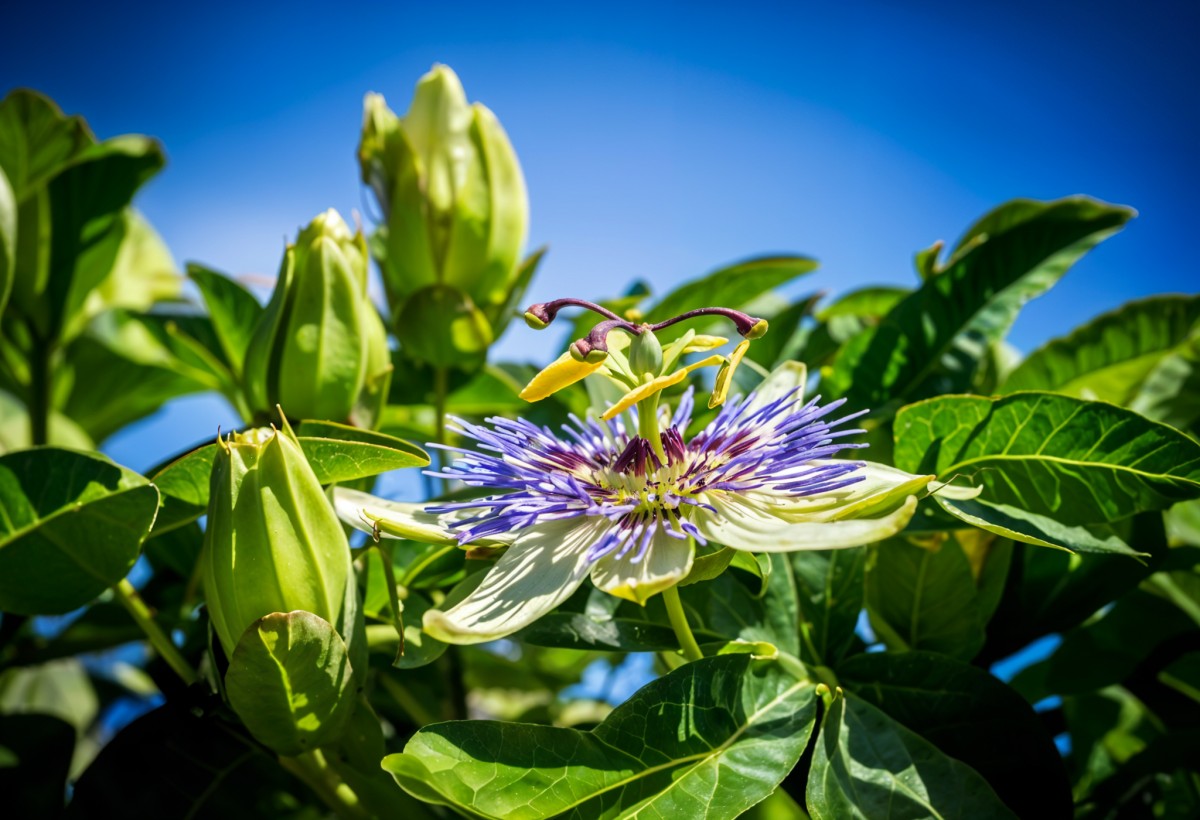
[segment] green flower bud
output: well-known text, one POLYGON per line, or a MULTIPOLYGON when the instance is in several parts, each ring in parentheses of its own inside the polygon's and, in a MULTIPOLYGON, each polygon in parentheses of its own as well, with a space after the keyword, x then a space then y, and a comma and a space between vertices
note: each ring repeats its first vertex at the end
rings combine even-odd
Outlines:
POLYGON ((304 610, 325 619, 351 646, 357 612, 357 591, 346 534, 292 431, 285 425, 283 429, 259 428, 221 440, 212 470, 201 570, 210 619, 226 655, 230 656, 246 629, 264 615, 304 610))
POLYGON ((629 359, 630 366, 634 373, 639 376, 648 372, 654 376, 660 375, 663 365, 663 349, 654 332, 645 327, 642 332, 634 338, 630 346, 629 359))
MULTIPOLYGON (((484 336, 495 339, 530 277, 519 262, 528 227, 528 206, 524 178, 508 138, 493 114, 481 104, 469 104, 458 77, 446 66, 438 65, 419 81, 409 112, 402 118, 389 111, 380 95, 368 95, 364 104, 364 122, 359 154, 363 180, 374 190, 386 219, 380 262, 393 316, 402 317, 408 302, 424 289, 456 290, 466 313, 476 311, 493 326, 484 336)), ((407 320, 398 320, 397 334, 403 337, 407 320)))
POLYGON ((349 421, 367 427, 373 426, 379 412, 378 401, 364 401, 365 391, 375 397, 382 379, 384 394, 390 374, 390 361, 383 323, 367 295, 368 254, 362 231, 353 234, 336 211, 330 210, 316 217, 287 249, 273 295, 255 331, 245 365, 245 389, 250 407, 262 416, 280 404, 296 417, 349 421))

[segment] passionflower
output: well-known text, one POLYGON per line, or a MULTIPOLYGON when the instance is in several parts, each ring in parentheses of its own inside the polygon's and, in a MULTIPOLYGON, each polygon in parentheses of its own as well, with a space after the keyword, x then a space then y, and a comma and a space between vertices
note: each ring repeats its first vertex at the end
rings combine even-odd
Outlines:
POLYGON ((650 426, 632 410, 632 421, 572 418, 560 434, 523 420, 492 418, 483 426, 455 418, 453 429, 477 448, 452 448, 460 457, 435 474, 490 493, 480 498, 425 507, 385 502, 360 493, 341 491, 337 501, 343 519, 394 536, 508 548, 476 588, 450 609, 426 612, 424 630, 440 640, 461 644, 481 642, 512 634, 558 606, 589 577, 603 591, 641 604, 683 580, 692 568, 697 545, 712 544, 756 552, 844 548, 870 543, 898 533, 913 516, 919 495, 932 490, 933 476, 919 476, 871 462, 834 458, 842 451, 865 447, 844 439, 862 431, 844 426, 862 412, 833 418, 843 403, 803 399, 804 366, 792 364, 775 372, 752 394, 731 399, 705 428, 688 437, 693 407, 693 391, 684 392, 673 413, 664 413, 650 426), (654 442, 643 435, 660 424, 665 427, 654 442))

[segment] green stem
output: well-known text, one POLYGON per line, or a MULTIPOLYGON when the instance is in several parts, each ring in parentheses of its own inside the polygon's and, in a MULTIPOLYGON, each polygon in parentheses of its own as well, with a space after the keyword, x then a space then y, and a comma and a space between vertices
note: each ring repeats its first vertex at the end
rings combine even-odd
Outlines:
POLYGON ((680 644, 680 651, 688 661, 695 661, 703 658, 703 654, 690 628, 680 597, 677 586, 671 586, 662 593, 670 622, 680 644))
POLYGON ((336 772, 331 769, 320 750, 313 750, 302 755, 291 757, 279 757, 280 764, 310 787, 327 806, 339 817, 349 820, 365 820, 371 816, 360 803, 358 797, 336 772))
POLYGON ((184 658, 169 637, 154 620, 152 612, 127 578, 122 580, 112 588, 117 599, 122 604, 145 633, 149 641, 158 653, 188 686, 197 680, 196 672, 184 658))
POLYGON ((660 433, 658 415, 659 396, 657 393, 638 403, 639 436, 649 441, 661 463, 666 464, 667 460, 660 433))

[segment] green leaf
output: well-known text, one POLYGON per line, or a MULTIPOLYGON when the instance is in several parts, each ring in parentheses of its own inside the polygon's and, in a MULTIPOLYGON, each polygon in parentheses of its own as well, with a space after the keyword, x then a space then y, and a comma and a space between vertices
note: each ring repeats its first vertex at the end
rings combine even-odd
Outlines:
MULTIPOLYGON (((760 296, 816 269, 819 265, 814 259, 798 256, 772 256, 754 258, 720 269, 684 284, 665 295, 646 311, 646 322, 657 322, 699 308, 716 306, 741 309, 760 296)), ((718 326, 714 321, 709 320, 678 324, 657 334, 664 343, 671 341, 683 334, 690 327, 702 332, 707 328, 724 335, 733 328, 726 322, 718 326)))
POLYGON ((141 545, 153 524, 158 504, 158 491, 142 477, 100 456, 45 447, 0 456, 0 592, 0 610, 22 614, 59 614, 80 607, 126 576, 136 559, 141 545))
MULTIPOLYGON (((795 580, 786 553, 774 553, 756 557, 766 565, 766 571, 761 573, 763 581, 757 592, 751 591, 735 572, 726 572, 710 582, 692 585, 681 589, 681 598, 698 616, 697 623, 701 629, 728 639, 769 643, 792 655, 799 655, 799 607, 795 580)), ((756 579, 748 582, 759 588, 756 579)))
POLYGON ((803 618, 800 625, 809 639, 801 645, 803 661, 834 667, 853 645, 858 618, 864 604, 864 577, 867 554, 865 547, 850 550, 798 551, 790 555, 797 588, 799 604, 803 618), (807 657, 810 646, 819 656, 811 659, 807 657))
POLYGON ((1053 340, 1035 351, 1016 368, 1003 384, 1001 393, 1031 390, 1050 391, 1127 406, 1134 398, 1150 372, 1161 359, 1188 341, 1200 320, 1200 298, 1173 295, 1153 297, 1129 303, 1116 310, 1098 317, 1065 337, 1053 340))
POLYGON ((872 627, 885 644, 892 650, 932 650, 963 660, 969 660, 983 647, 985 627, 969 562, 960 545, 951 538, 932 548, 918 547, 901 538, 894 538, 873 547, 866 574, 866 604, 872 627))
POLYGON ((81 738, 90 729, 100 710, 99 699, 86 669, 78 658, 68 657, 33 666, 11 668, 0 674, 0 714, 42 714, 52 716, 69 724, 81 738))
POLYGON ((1050 518, 1007 505, 990 503, 978 500, 959 500, 936 497, 937 502, 946 512, 967 523, 1000 536, 1035 545, 1082 552, 1123 554, 1130 556, 1142 555, 1129 547, 1108 525, 1098 525, 1069 527, 1050 518))
POLYGON ((263 308, 252 294, 233 279, 194 263, 188 263, 187 268, 188 277, 198 286, 214 330, 234 377, 241 378, 244 359, 256 326, 263 312, 263 308))
POLYGON ((815 293, 769 316, 769 331, 765 336, 755 341, 746 351, 746 358, 760 365, 768 371, 773 370, 784 362, 801 358, 800 352, 804 350, 808 333, 801 323, 812 314, 813 310, 822 297, 823 293, 815 293))
POLYGON ((76 423, 97 443, 128 425, 154 412, 170 399, 214 388, 213 380, 182 365, 169 349, 162 345, 139 317, 115 310, 92 323, 88 332, 73 340, 68 348, 59 378, 70 390, 61 406, 62 412, 76 423))
POLYGON ((1165 641, 1196 630, 1196 624, 1169 601, 1141 590, 1134 590, 1120 597, 1102 616, 1073 630, 1065 636, 1062 643, 1050 658, 1046 684, 1050 692, 1063 695, 1082 694, 1124 681, 1151 652, 1165 641))
POLYGON ((165 159, 158 143, 145 137, 126 136, 106 141, 84 152, 75 164, 56 177, 49 185, 51 206, 49 279, 46 293, 49 309, 49 330, 66 339, 76 335, 94 313, 85 309, 95 290, 103 285, 116 269, 126 241, 139 230, 137 222, 130 220, 126 209, 137 190, 163 167, 165 159))
POLYGON ((0 165, 11 184, 18 202, 24 201, 44 186, 82 152, 96 142, 84 120, 78 116, 66 117, 58 106, 46 96, 28 89, 18 89, 9 93, 0 104, 0 165))
POLYGON ((1200 496, 1200 444, 1171 428, 1116 406, 1045 393, 1023 393, 997 399, 965 396, 947 396, 907 406, 897 416, 895 426, 895 461, 898 468, 917 473, 936 473, 942 481, 956 478, 984 486, 983 500, 1050 517, 1067 526, 1114 521, 1144 510, 1162 510, 1174 503, 1200 496))
POLYGON ((249 627, 238 642, 225 677, 226 692, 230 703, 255 738, 280 754, 294 756, 336 740, 354 708, 354 682, 345 644, 330 624, 312 613, 295 611, 265 615, 249 627))
POLYGON ((929 743, 870 704, 850 695, 836 698, 825 716, 817 742, 807 786, 807 806, 813 820, 913 818, 1015 818, 980 775, 964 764, 945 755, 929 743))
POLYGON ((679 647, 679 642, 670 626, 643 619, 616 617, 603 617, 595 614, 563 612, 556 612, 543 617, 517 634, 518 638, 533 645, 551 647, 619 652, 642 651, 676 651, 679 647))
POLYGON ((1087 251, 1120 228, 1133 216, 1133 211, 1079 196, 1050 202, 1014 201, 998 208, 974 226, 941 272, 925 280, 918 289, 898 303, 875 329, 858 336, 841 351, 821 389, 828 395, 848 398, 853 406, 878 408, 894 398, 913 397, 967 388, 974 366, 953 355, 963 333, 982 342, 1002 339, 1023 303, 1047 290, 1087 251), (946 365, 962 368, 957 372, 945 370, 946 365), (943 374, 947 383, 936 383, 943 374))
MULTIPOLYGON (((380 433, 331 422, 304 420, 295 425, 301 447, 321 484, 343 483, 406 467, 427 465, 429 461, 423 450, 405 441, 380 433)), ((218 445, 214 442, 189 451, 160 469, 150 478, 162 494, 162 506, 156 534, 187 523, 204 514, 208 504, 209 480, 218 445)))
POLYGON ((746 655, 726 655, 690 663, 647 685, 590 732, 544 726, 483 721, 453 722, 424 727, 407 743, 404 753, 384 757, 383 765, 413 796, 465 809, 478 816, 514 820, 525 818, 627 816, 733 818, 768 796, 795 764, 808 741, 815 715, 813 684, 793 678, 775 661, 753 661, 746 655))
POLYGON ((345 482, 376 475, 396 469, 429 465, 429 457, 422 449, 408 442, 385 434, 328 421, 303 420, 295 428, 305 454, 322 484, 345 482))
POLYGON ((1189 432, 1196 438, 1198 431, 1196 425, 1200 417, 1200 340, 1194 338, 1191 345, 1162 358, 1148 375, 1130 405, 1132 409, 1155 420, 1189 432))
POLYGON ((1200 756, 1200 730, 1190 728, 1176 730, 1170 734, 1155 738, 1088 794, 1079 807, 1076 816, 1082 820, 1105 818, 1147 816, 1154 817, 1195 817, 1200 808, 1195 781, 1195 762, 1200 756))
POLYGON ((911 289, 892 286, 870 286, 847 292, 816 313, 817 319, 824 322, 841 317, 851 317, 869 320, 877 320, 887 314, 902 300, 911 293, 911 289))
POLYGON ((1072 800, 1067 773, 1052 738, 1028 701, 981 668, 930 652, 857 654, 836 669, 840 682, 858 696, 935 745, 941 752, 966 764, 981 775, 1018 817, 1070 816, 1072 800))

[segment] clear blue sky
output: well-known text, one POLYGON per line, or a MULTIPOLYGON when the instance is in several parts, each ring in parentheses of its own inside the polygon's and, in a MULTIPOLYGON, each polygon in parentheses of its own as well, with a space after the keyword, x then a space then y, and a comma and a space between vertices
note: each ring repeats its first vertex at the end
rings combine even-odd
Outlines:
MULTIPOLYGON (((806 284, 835 291, 870 282, 911 282, 911 253, 939 238, 950 240, 986 209, 1015 195, 1045 198, 1082 193, 1136 207, 1141 217, 1100 248, 1020 318, 1012 340, 1026 350, 1129 298, 1161 292, 1198 290, 1191 243, 1200 145, 1200 55, 1196 9, 1185 3, 1063 3, 1018 1, 1002 3, 798 3, 414 4, 160 5, 149 8, 22 4, 7 10, 0 86, 34 86, 90 120, 100 137, 139 131, 164 140, 170 165, 138 201, 180 261, 198 260, 231 273, 273 275, 285 238, 325 207, 365 210, 355 157, 363 93, 377 90, 402 112, 418 76, 439 61, 457 70, 470 96, 492 107, 508 131, 526 172, 532 207, 531 245, 552 246, 530 301, 561 295, 605 296, 639 276, 663 289, 720 264, 765 251, 796 251, 819 257, 823 266, 806 284)), ((191 400, 107 448, 119 460, 141 468, 230 422, 218 402, 191 400)), ((519 325, 501 345, 507 357, 545 358, 519 325)))

